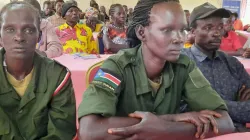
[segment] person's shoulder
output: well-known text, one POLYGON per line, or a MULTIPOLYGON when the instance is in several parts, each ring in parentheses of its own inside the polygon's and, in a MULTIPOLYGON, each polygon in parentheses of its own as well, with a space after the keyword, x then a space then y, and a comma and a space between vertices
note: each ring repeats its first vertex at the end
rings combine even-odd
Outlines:
POLYGON ((77 25, 80 29, 84 29, 86 32, 91 33, 92 33, 92 32, 91 28, 86 25, 87 24, 82 24, 78 23, 77 25))
POLYGON ((50 30, 55 27, 53 25, 48 19, 42 19, 41 22, 40 29, 43 30, 45 29, 50 30))
POLYGON ((228 32, 229 36, 236 38, 234 37, 238 37, 237 33, 234 31, 230 31, 228 32))
POLYGON ((234 67, 240 64, 241 65, 242 65, 240 61, 235 57, 234 56, 230 56, 224 52, 220 51, 217 51, 217 52, 219 56, 222 60, 222 61, 226 62, 226 64, 230 67, 234 67))
POLYGON ((122 67, 124 67, 131 63, 135 62, 137 55, 137 53, 139 49, 139 47, 135 47, 135 48, 124 49, 119 51, 117 54, 113 55, 108 58, 108 62, 110 60, 114 62, 122 67))
POLYGON ((184 48, 181 50, 181 54, 186 56, 190 59, 192 59, 193 56, 192 53, 191 49, 193 46, 189 48, 184 48))
POLYGON ((51 22, 51 20, 55 19, 56 17, 55 13, 54 15, 48 17, 47 20, 51 22))
POLYGON ((62 71, 66 71, 64 72, 68 71, 67 68, 60 63, 53 59, 48 58, 40 55, 38 54, 36 54, 36 58, 35 61, 40 61, 36 63, 40 63, 40 67, 42 67, 42 69, 48 69, 48 72, 55 73, 61 72, 62 71))
POLYGON ((176 63, 176 64, 181 65, 185 65, 183 66, 188 67, 192 61, 186 54, 180 54, 179 58, 176 63))

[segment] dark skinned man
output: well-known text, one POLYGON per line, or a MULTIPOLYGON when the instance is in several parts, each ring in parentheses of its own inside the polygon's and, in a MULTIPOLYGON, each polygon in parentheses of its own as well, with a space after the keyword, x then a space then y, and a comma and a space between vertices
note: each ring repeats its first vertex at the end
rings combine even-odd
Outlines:
POLYGON ((229 12, 222 8, 218 9, 214 6, 209 3, 205 3, 195 8, 191 14, 190 18, 191 28, 192 28, 191 32, 195 38, 195 42, 193 46, 188 49, 184 49, 184 53, 188 55, 192 59, 196 62, 196 64, 207 79, 211 84, 211 85, 219 94, 225 101, 228 107, 229 113, 235 124, 239 131, 250 131, 245 128, 245 124, 250 121, 250 77, 244 68, 244 67, 237 59, 226 54, 218 50, 220 46, 221 41, 223 34, 223 22, 222 18, 227 18, 230 16, 229 12))
POLYGON ((60 140, 65 139, 69 140, 73 138, 76 133, 76 121, 75 98, 70 77, 70 74, 65 67, 52 60, 45 57, 41 56, 35 51, 37 43, 40 37, 40 28, 41 20, 40 13, 32 6, 24 2, 13 2, 3 7, 0 13, 0 33, 1 37, 0 40, 3 47, 0 51, 0 86, 0 139, 3 140, 38 140, 60 140))

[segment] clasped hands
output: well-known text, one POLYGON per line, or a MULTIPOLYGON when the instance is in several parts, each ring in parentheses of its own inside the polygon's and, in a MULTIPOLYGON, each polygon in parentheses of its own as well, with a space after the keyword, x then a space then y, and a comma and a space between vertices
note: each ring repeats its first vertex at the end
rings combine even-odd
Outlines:
POLYGON ((167 137, 167 133, 171 131, 167 126, 169 124, 175 122, 183 122, 190 123, 196 126, 196 131, 195 138, 200 139, 204 139, 208 133, 211 125, 213 127, 213 131, 215 134, 219 134, 218 125, 215 119, 215 118, 219 118, 223 116, 222 115, 214 111, 204 110, 205 111, 195 112, 191 112, 173 115, 171 115, 170 119, 167 120, 156 115, 152 113, 146 112, 141 112, 137 111, 131 114, 129 114, 129 117, 141 119, 140 123, 137 124, 132 126, 121 128, 112 128, 108 129, 108 133, 112 135, 122 136, 125 140, 154 140, 163 139, 166 135, 167 137))

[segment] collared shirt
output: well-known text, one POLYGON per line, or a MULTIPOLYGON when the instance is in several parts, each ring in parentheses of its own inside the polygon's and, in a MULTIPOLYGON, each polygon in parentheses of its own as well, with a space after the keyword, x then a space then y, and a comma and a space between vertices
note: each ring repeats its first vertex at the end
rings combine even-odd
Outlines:
MULTIPOLYGON (((220 95, 225 101, 228 107, 231 118, 236 122, 243 123, 250 122, 250 101, 242 102, 238 101, 238 93, 243 84, 245 84, 249 89, 250 87, 250 77, 249 75, 244 68, 244 67, 236 58, 229 56, 222 52, 218 51, 216 53, 215 58, 211 59, 210 59, 195 46, 190 47, 192 48, 187 49, 183 49, 183 53, 190 57, 190 58, 196 62, 196 64, 200 69, 204 75, 211 84, 212 86, 220 95)), ((213 104, 213 102, 210 103, 213 104)))
POLYGON ((83 95, 84 96, 79 108, 78 115, 79 118, 91 114, 99 114, 105 116, 127 116, 135 111, 153 112, 158 115, 167 114, 174 114, 180 112, 181 100, 184 99, 193 111, 198 111, 206 109, 211 110, 219 109, 226 110, 227 108, 223 100, 219 96, 211 87, 209 83, 201 73, 199 69, 195 65, 187 56, 181 55, 179 59, 176 63, 171 63, 167 62, 162 72, 162 83, 154 98, 153 94, 154 91, 149 83, 145 68, 142 55, 141 46, 129 49, 125 49, 110 57, 104 62, 100 69, 102 72, 96 76, 83 95))
POLYGON ((75 28, 70 27, 67 23, 65 23, 56 28, 56 33, 60 40, 63 45, 63 52, 66 53, 70 54, 75 53, 83 53, 94 54, 98 53, 97 45, 93 37, 92 32, 90 28, 82 24, 77 23, 74 27, 75 28))
POLYGON ((40 29, 42 32, 41 40, 39 42, 37 46, 37 50, 38 49, 45 52, 48 58, 60 57, 58 56, 62 55, 62 46, 59 39, 56 34, 55 32, 55 28, 48 20, 44 19, 42 19, 40 27, 40 29))
POLYGON ((240 41, 238 35, 235 33, 237 32, 231 31, 228 32, 228 37, 224 38, 223 36, 222 41, 220 46, 220 50, 225 51, 236 51, 241 48, 243 47, 243 46, 240 41))
MULTIPOLYGON (((104 26, 102 30, 103 30, 102 33, 107 35, 112 41, 115 44, 119 44, 128 45, 127 34, 126 36, 127 31, 127 27, 125 26, 122 32, 118 31, 114 26, 113 28, 112 22, 110 25, 106 26, 104 26)), ((105 47, 104 49, 104 53, 107 54, 112 54, 112 52, 105 47)))
POLYGON ((0 93, 0 140, 29 140, 42 139, 49 140, 53 139, 68 140, 72 139, 76 133, 76 111, 75 96, 72 85, 72 81, 69 77, 69 73, 65 67, 52 60, 35 53, 34 58, 34 69, 31 80, 28 85, 23 96, 21 98, 8 80, 3 63, 5 50, 0 48, 0 86, 1 84, 0 93))
POLYGON ((64 19, 56 13, 55 14, 47 18, 48 21, 52 23, 54 27, 57 27, 65 23, 67 21, 64 19))

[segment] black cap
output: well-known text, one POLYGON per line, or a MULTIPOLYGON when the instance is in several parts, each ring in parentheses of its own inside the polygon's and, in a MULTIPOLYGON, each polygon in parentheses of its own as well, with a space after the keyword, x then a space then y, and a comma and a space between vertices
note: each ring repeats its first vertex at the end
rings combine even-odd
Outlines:
POLYGON ((79 9, 75 4, 70 2, 67 2, 63 4, 62 9, 62 17, 66 17, 65 16, 67 12, 70 8, 75 7, 79 9))
POLYGON ((227 18, 230 17, 230 13, 226 9, 222 8, 217 8, 213 5, 207 2, 197 7, 195 7, 190 16, 190 24, 191 26, 193 22, 200 19, 204 19, 211 16, 211 15, 215 15, 223 18, 227 18))

